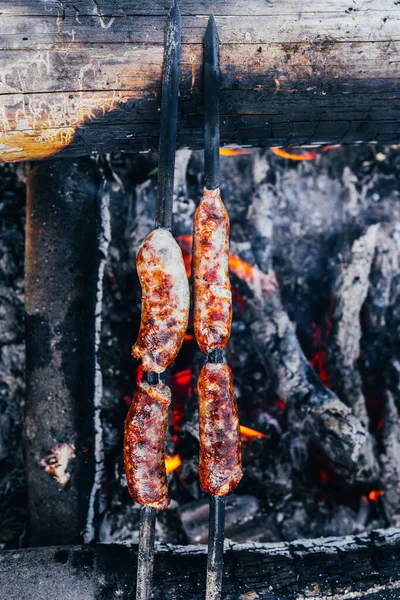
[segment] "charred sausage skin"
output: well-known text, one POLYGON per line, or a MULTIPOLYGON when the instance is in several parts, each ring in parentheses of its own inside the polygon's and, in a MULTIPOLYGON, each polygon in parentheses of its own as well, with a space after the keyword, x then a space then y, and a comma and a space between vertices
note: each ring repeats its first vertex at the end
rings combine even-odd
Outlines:
POLYGON ((145 382, 139 382, 132 403, 125 421, 124 442, 124 460, 128 489, 131 496, 136 502, 161 510, 166 508, 170 501, 168 489, 164 455, 164 449, 168 418, 168 410, 171 400, 171 392, 168 386, 161 383, 151 385, 145 382))
POLYGON ((199 470, 200 484, 203 490, 211 494, 223 496, 232 491, 237 485, 242 477, 242 467, 241 444, 237 405, 233 385, 232 371, 228 365, 221 363, 214 364, 206 363, 199 374, 198 387, 200 446, 199 470))
POLYGON ((170 232, 164 229, 156 229, 149 234, 144 241, 137 255, 137 270, 142 289, 142 310, 141 323, 137 341, 131 351, 135 359, 142 360, 143 371, 159 373, 163 372, 167 366, 174 361, 182 345, 188 323, 190 302, 189 293, 189 286, 181 250, 170 232))
POLYGON ((224 348, 229 340, 231 328, 232 314, 232 299, 228 268, 229 254, 229 218, 225 207, 221 199, 219 189, 213 190, 204 189, 203 196, 194 216, 193 261, 194 313, 194 328, 197 342, 201 350, 206 353, 216 348, 224 348))

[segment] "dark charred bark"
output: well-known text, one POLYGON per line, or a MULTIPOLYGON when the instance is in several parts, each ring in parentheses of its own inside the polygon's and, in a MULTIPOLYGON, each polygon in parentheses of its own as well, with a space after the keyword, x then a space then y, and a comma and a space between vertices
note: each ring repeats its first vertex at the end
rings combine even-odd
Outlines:
MULTIPOLYGON (((271 0, 225 0, 212 4, 221 39, 221 140, 223 144, 232 143, 258 146, 321 143, 348 143, 360 141, 398 142, 400 131, 397 58, 400 46, 399 8, 393 0, 386 0, 373 7, 363 0, 355 0, 349 8, 348 0, 331 0, 328 11, 322 0, 309 7, 294 0, 275 1, 271 0)), ((78 0, 74 2, 55 0, 0 0, 0 64, 2 75, 0 103, 1 124, 0 157, 5 161, 48 157, 62 151, 65 156, 110 152, 155 149, 158 145, 160 95, 164 31, 169 3, 162 0, 143 2, 112 0, 78 0)), ((206 1, 180 0, 183 19, 182 62, 179 114, 178 144, 199 148, 203 143, 202 42, 211 5, 206 1)))
MULTIPOLYGON (((274 544, 228 544, 224 559, 223 600, 297 600, 304 598, 342 600, 396 600, 400 592, 400 530, 385 530, 378 530, 358 537, 331 538, 274 544)), ((131 548, 121 545, 100 545, 95 547, 59 547, 0 552, 1 599, 18 598, 22 600, 89 600, 134 599, 136 547, 131 548)), ((206 547, 165 546, 158 549, 155 559, 154 588, 153 599, 198 600, 204 598, 206 547)))
MULTIPOLYGON (((307 439, 312 440, 328 457, 335 469, 349 482, 359 481, 372 482, 377 479, 379 470, 374 451, 373 441, 364 423, 344 404, 332 390, 326 387, 310 365, 298 341, 294 325, 283 307, 271 258, 272 217, 274 197, 267 182, 256 178, 263 169, 257 169, 257 159, 254 166, 254 176, 258 185, 250 206, 248 215, 251 234, 253 256, 246 257, 258 265, 253 272, 253 280, 245 284, 238 282, 247 298, 249 312, 247 316, 255 348, 272 377, 273 387, 277 395, 288 404, 291 427, 296 433, 291 445, 293 463, 301 471, 307 455, 307 439)), ((374 247, 365 260, 371 266, 374 247)), ((365 297, 367 292, 368 270, 366 274, 365 297)), ((361 307, 361 303, 358 307, 357 318, 361 307)), ((376 226, 372 233, 376 234, 376 226)))
POLYGON ((45 545, 57 543, 72 543, 93 538, 95 504, 98 500, 101 471, 101 430, 98 411, 101 394, 101 377, 97 363, 97 349, 100 323, 102 274, 106 242, 104 238, 104 200, 99 193, 101 186, 100 170, 93 159, 78 162, 57 160, 30 165, 28 171, 25 285, 26 299, 26 372, 27 388, 25 426, 24 430, 29 511, 29 536, 31 545, 45 545))

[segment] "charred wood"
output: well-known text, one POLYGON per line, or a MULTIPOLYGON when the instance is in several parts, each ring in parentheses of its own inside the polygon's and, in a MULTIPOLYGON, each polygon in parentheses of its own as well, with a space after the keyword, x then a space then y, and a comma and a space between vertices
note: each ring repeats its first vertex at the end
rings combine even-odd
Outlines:
POLYGON ((377 238, 379 231, 379 225, 371 225, 365 233, 354 241, 348 256, 344 256, 345 252, 343 249, 341 255, 342 264, 338 265, 334 292, 335 296, 335 309, 333 315, 334 328, 332 333, 331 360, 330 369, 335 386, 335 390, 343 402, 352 408, 353 412, 364 424, 368 426, 368 419, 365 400, 362 390, 361 376, 357 364, 360 354, 361 326, 360 317, 362 308, 370 286, 369 277, 377 243, 377 238))
POLYGON ((108 240, 108 220, 107 195, 103 189, 101 173, 94 159, 84 159, 78 162, 71 160, 56 160, 30 165, 28 170, 25 284, 26 327, 26 373, 27 389, 24 431, 29 511, 29 541, 33 545, 80 542, 83 538, 87 543, 95 538, 95 516, 100 498, 102 471, 102 435, 99 412, 102 393, 102 379, 98 362, 103 272, 108 240))
MULTIPOLYGON (((400 534, 398 529, 388 529, 353 537, 300 540, 289 543, 267 544, 241 544, 227 543, 224 561, 225 565, 223 592, 223 599, 254 600, 302 600, 306 598, 318 600, 395 600, 400 594, 400 534)), ((134 596, 136 548, 123 545, 99 545, 92 547, 85 546, 41 548, 0 552, 1 599, 12 598, 44 600, 91 600, 95 598, 128 600, 134 596)), ((206 561, 206 547, 176 546, 159 546, 155 559, 154 588, 153 600, 161 600, 167 597, 179 600, 199 600, 204 597, 204 573, 206 561)))
MULTIPOLYGON (((277 2, 224 0, 213 5, 221 40, 221 142, 257 146, 318 143, 348 143, 361 141, 398 142, 400 133, 397 56, 399 52, 399 8, 393 1, 386 0, 373 8, 364 0, 356 0, 349 9, 347 0, 332 0, 327 13, 325 2, 314 3, 312 10, 291 0, 277 2)), ((156 149, 158 138, 163 39, 167 10, 165 2, 133 2, 114 0, 82 0, 72 3, 64 1, 2 0, 0 4, 0 64, 2 75, 0 103, 1 123, 0 158, 9 161, 48 157, 60 152, 65 156, 124 151, 156 149)), ((210 5, 204 1, 182 0, 183 33, 179 144, 199 148, 203 142, 202 74, 202 40, 210 5)))
POLYGON ((258 184, 249 209, 249 219, 252 236, 252 250, 259 269, 254 269, 255 277, 246 285, 239 283, 242 289, 246 288, 247 302, 250 309, 249 323, 255 348, 272 377, 274 390, 281 399, 288 404, 290 421, 297 434, 292 446, 292 457, 294 465, 300 470, 305 458, 306 444, 302 438, 312 439, 326 454, 337 471, 348 481, 375 481, 378 475, 378 464, 375 457, 373 441, 366 428, 352 412, 329 388, 325 387, 307 360, 297 338, 295 328, 282 305, 275 274, 273 270, 270 251, 271 241, 266 235, 272 235, 272 212, 274 197, 267 182, 263 181, 255 159, 254 178, 258 184))

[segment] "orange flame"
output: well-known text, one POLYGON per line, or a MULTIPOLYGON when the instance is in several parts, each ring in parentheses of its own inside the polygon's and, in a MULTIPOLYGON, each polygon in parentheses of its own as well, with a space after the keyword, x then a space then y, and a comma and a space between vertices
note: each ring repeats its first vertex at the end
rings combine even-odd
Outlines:
POLYGON ((192 235, 183 235, 176 238, 176 239, 181 249, 184 261, 187 277, 190 278, 191 276, 192 249, 192 235))
POLYGON ((181 458, 179 454, 177 454, 171 457, 167 455, 165 455, 165 460, 166 472, 167 474, 171 473, 181 466, 182 462, 181 458))
MULTIPOLYGON (((261 289, 263 293, 269 293, 278 287, 274 276, 266 274, 256 267, 251 266, 251 265, 238 257, 234 255, 229 255, 229 270, 241 279, 251 284, 257 284, 257 287, 261 289)), ((191 273, 192 249, 192 235, 185 235, 183 236, 178 236, 176 239, 181 249, 186 269, 187 275, 190 279, 191 273)))
POLYGON ((276 155, 280 157, 297 161, 308 161, 313 160, 317 157, 319 153, 324 152, 328 150, 338 148, 338 145, 328 145, 324 146, 317 151, 309 151, 301 154, 288 152, 281 148, 273 147, 270 150, 276 155))
POLYGON ((377 501, 379 497, 381 497, 384 493, 384 491, 382 490, 373 490, 371 491, 370 491, 368 496, 369 500, 373 502, 377 501))
POLYGON ((257 437, 265 438, 268 436, 265 434, 250 428, 246 426, 240 425, 240 430, 242 437, 249 438, 259 438, 257 437))
MULTIPOLYGON (((166 473, 168 474, 174 471, 179 468, 182 464, 182 460, 179 454, 172 456, 164 455, 165 457, 166 473)), ((268 436, 265 434, 245 426, 240 425, 240 430, 242 437, 247 439, 250 438, 265 438, 268 436)))
POLYGON ((221 156, 232 156, 243 155, 247 155, 251 154, 251 152, 247 150, 238 149, 226 148, 220 148, 219 152, 221 156))
POLYGON ((235 255, 229 255, 229 270, 239 278, 250 284, 254 284, 259 289, 266 294, 270 293, 277 288, 277 283, 274 275, 266 274, 256 267, 252 266, 235 255))

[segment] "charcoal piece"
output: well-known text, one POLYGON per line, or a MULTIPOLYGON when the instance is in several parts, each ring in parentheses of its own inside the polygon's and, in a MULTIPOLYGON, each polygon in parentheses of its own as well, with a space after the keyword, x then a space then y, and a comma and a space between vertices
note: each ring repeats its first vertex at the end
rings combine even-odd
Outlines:
POLYGON ((382 443, 385 451, 380 456, 382 490, 378 493, 382 493, 380 500, 384 508, 385 514, 389 524, 395 527, 400 527, 400 415, 397 407, 395 403, 393 395, 390 391, 386 391, 384 398, 385 402, 382 432, 382 443))
POLYGON ((357 364, 360 354, 361 329, 360 314, 369 289, 369 277, 374 256, 378 241, 379 225, 371 225, 363 235, 359 237, 353 242, 349 255, 342 258, 342 262, 337 268, 337 273, 335 285, 335 307, 333 317, 333 327, 331 347, 330 370, 337 394, 344 403, 351 407, 354 413, 364 424, 368 426, 368 419, 365 400, 362 390, 361 376, 357 364))
MULTIPOLYGON (((249 530, 254 528, 254 523, 250 523, 258 513, 260 506, 259 502, 254 496, 230 494, 225 498, 225 537, 234 541, 243 541, 247 536, 246 531, 249 523, 249 530)), ((183 527, 187 536, 189 543, 206 544, 208 540, 209 518, 209 502, 208 497, 183 505, 179 510, 180 515, 183 527)))
MULTIPOLYGON (((297 436, 302 430, 321 447, 337 470, 349 481, 375 481, 378 475, 378 467, 374 451, 374 443, 366 428, 352 412, 332 391, 325 387, 307 360, 298 341, 295 329, 282 305, 275 275, 268 252, 264 251, 259 257, 261 270, 255 270, 256 275, 238 283, 246 299, 249 310, 245 317, 249 324, 255 349, 268 372, 272 375, 274 391, 283 401, 288 403, 289 419, 297 436)), ((265 229, 272 234, 272 227, 267 228, 265 221, 257 217, 261 209, 255 208, 249 210, 253 232, 253 243, 271 243, 265 236, 265 229), (263 223, 263 228, 259 231, 260 223, 263 223)), ((275 199, 268 185, 259 181, 258 191, 252 200, 252 205, 263 206, 263 215, 269 215, 275 199)), ((294 465, 300 470, 303 457, 298 453, 293 455, 294 465)), ((377 236, 374 228, 370 235, 377 236)))

